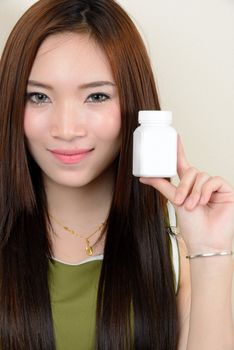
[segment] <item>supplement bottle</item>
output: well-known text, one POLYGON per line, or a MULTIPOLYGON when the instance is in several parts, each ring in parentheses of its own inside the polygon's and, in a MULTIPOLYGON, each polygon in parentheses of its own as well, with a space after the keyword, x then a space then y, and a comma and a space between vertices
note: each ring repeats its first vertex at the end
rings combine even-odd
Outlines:
POLYGON ((172 113, 168 111, 158 111, 152 110, 148 111, 139 111, 138 119, 140 126, 134 131, 133 138, 133 175, 139 177, 171 177, 177 175, 177 133, 175 129, 169 125, 172 123, 172 113))

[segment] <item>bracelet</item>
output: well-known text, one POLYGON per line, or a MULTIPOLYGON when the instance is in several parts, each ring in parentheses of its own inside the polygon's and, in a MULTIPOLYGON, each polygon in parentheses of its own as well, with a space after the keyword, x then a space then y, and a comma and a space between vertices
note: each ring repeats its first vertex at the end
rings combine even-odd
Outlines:
POLYGON ((199 257, 207 257, 220 256, 224 256, 231 255, 234 253, 231 251, 223 251, 221 252, 213 252, 201 253, 194 255, 190 255, 186 256, 186 258, 191 259, 199 257))

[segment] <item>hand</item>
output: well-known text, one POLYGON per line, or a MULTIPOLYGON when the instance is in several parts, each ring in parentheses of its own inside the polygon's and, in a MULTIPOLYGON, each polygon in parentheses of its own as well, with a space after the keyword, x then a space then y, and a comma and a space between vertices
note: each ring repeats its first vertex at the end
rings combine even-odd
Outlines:
POLYGON ((180 136, 178 135, 177 171, 180 181, 178 188, 164 178, 139 178, 140 182, 150 185, 161 192, 173 205, 175 208, 181 235, 186 243, 189 254, 194 254, 207 251, 214 251, 231 250, 234 233, 234 189, 222 178, 218 176, 213 177, 204 172, 200 172, 195 168, 190 166, 186 158, 180 136))

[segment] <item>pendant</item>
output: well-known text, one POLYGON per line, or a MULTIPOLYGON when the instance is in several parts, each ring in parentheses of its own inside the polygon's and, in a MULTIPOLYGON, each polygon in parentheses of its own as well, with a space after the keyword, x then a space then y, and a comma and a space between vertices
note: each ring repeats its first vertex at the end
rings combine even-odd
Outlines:
POLYGON ((93 254, 93 248, 90 246, 89 241, 90 240, 86 239, 86 246, 85 250, 86 248, 86 253, 88 256, 92 256, 93 254))

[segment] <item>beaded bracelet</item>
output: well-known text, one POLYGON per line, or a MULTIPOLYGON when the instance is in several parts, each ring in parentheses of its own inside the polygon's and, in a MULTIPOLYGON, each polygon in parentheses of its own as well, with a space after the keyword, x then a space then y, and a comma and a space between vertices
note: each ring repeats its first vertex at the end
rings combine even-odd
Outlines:
POLYGON ((191 259, 199 257, 207 257, 220 256, 224 256, 231 255, 234 253, 231 251, 223 251, 221 252, 213 252, 201 253, 194 255, 190 255, 186 256, 186 258, 191 259))

